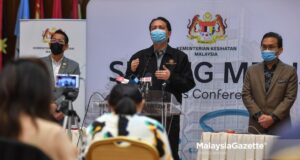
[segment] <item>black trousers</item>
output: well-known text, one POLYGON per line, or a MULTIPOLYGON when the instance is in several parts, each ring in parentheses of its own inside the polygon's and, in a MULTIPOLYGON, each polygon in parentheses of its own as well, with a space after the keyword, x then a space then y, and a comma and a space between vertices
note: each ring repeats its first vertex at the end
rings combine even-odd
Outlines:
MULTIPOLYGON (((168 137, 170 144, 172 152, 172 157, 173 155, 174 160, 179 160, 178 150, 179 146, 179 140, 180 122, 180 116, 178 115, 175 115, 167 117, 167 127, 165 127, 167 134, 168 132, 168 137)), ((161 121, 161 117, 159 116, 148 116, 159 121, 160 123, 161 121)))

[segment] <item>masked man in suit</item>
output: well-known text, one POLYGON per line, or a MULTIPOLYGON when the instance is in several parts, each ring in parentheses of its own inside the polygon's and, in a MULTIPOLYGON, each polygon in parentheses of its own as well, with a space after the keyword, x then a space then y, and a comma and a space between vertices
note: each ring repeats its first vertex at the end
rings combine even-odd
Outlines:
MULTIPOLYGON (((64 51, 68 49, 68 45, 69 39, 66 33, 63 31, 59 29, 52 34, 50 43, 49 44, 51 52, 50 56, 44 57, 42 59, 46 64, 51 74, 51 79, 53 83, 53 102, 51 105, 51 109, 53 117, 59 122, 62 122, 64 115, 61 111, 60 106, 62 101, 65 97, 64 95, 66 91, 65 88, 56 88, 54 84, 55 84, 55 78, 57 74, 74 74, 79 75, 80 73, 79 64, 76 62, 64 56, 64 51)), ((73 97, 76 99, 78 95, 79 89, 76 89, 72 90, 73 97)))
MULTIPOLYGON (((191 68, 191 64, 188 58, 187 54, 177 49, 171 47, 168 43, 170 39, 171 33, 171 24, 166 18, 162 17, 157 17, 150 22, 149 27, 150 34, 153 45, 134 54, 130 59, 127 65, 126 77, 130 79, 133 75, 139 78, 151 76, 152 84, 149 88, 151 90, 163 90, 163 88, 168 92, 172 93, 176 98, 179 103, 182 103, 182 94, 189 91, 195 86, 195 82, 193 77, 193 73, 191 68)), ((180 120, 178 115, 174 115, 167 119, 167 130, 170 130, 169 135, 169 139, 171 146, 174 160, 178 160, 179 158, 178 154, 179 136, 179 127, 180 129, 179 120, 180 120)), ((161 121, 160 117, 151 117, 161 121)))
POLYGON ((298 82, 296 69, 292 66, 286 64, 281 61, 278 56, 283 52, 282 43, 282 38, 278 33, 270 32, 264 35, 261 42, 261 55, 264 61, 248 68, 244 81, 242 93, 242 98, 245 106, 249 112, 249 125, 248 132, 256 134, 269 134, 276 135, 280 132, 279 130, 284 124, 284 129, 291 125, 290 110, 297 96, 298 82))

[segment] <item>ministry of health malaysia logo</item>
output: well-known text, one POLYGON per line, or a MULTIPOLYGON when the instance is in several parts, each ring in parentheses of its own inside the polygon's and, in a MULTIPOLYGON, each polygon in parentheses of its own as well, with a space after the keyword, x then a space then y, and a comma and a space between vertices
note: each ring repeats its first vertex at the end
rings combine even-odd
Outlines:
POLYGON ((188 32, 188 38, 192 40, 196 40, 199 44, 205 43, 206 44, 211 44, 216 43, 217 40, 223 40, 227 37, 226 34, 226 27, 227 29, 226 19, 223 21, 222 15, 216 14, 214 19, 213 20, 212 15, 210 12, 206 12, 203 16, 203 19, 201 19, 200 15, 195 15, 192 20, 192 22, 189 18, 189 22, 187 27, 189 31, 188 32))

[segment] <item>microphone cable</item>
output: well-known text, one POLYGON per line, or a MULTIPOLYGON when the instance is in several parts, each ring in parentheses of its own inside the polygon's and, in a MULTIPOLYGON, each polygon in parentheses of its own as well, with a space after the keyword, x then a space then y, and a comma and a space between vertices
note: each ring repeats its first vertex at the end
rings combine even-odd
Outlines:
POLYGON ((105 100, 105 99, 103 95, 99 92, 93 92, 91 96, 90 95, 89 100, 87 106, 84 108, 86 109, 83 119, 82 123, 79 129, 79 132, 81 132, 81 134, 79 134, 79 138, 78 138, 76 146, 78 147, 79 141, 82 137, 82 130, 86 117, 90 104, 91 100, 93 96, 98 95, 103 98, 103 101, 100 102, 106 101, 105 100))

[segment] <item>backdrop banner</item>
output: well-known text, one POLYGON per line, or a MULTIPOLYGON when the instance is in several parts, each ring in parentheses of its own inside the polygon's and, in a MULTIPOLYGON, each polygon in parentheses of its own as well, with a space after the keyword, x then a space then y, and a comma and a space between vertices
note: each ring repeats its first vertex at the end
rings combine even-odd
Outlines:
POLYGON ((74 108, 82 120, 84 115, 85 109, 85 88, 86 66, 86 20, 79 20, 57 19, 42 19, 40 20, 22 20, 20 24, 20 57, 27 56, 31 56, 42 57, 47 56, 51 53, 49 47, 49 42, 52 34, 58 29, 62 29, 68 35, 69 39, 69 49, 65 51, 64 55, 69 58, 74 60, 79 63, 80 71, 81 72, 80 79, 80 89, 79 94, 77 98, 73 103, 74 108))
MULTIPOLYGON (((170 45, 183 51, 187 54, 191 62, 195 80, 197 85, 190 91, 184 94, 183 98, 180 134, 180 149, 179 153, 182 159, 186 160, 195 159, 197 151, 196 144, 200 139, 201 132, 205 130, 210 131, 225 131, 229 129, 234 130, 239 133, 247 133, 248 113, 242 102, 241 95, 244 75, 248 67, 254 63, 261 62, 260 43, 263 35, 267 32, 273 31, 282 35, 284 51, 280 56, 281 61, 296 66, 300 58, 298 51, 299 31, 300 22, 292 18, 300 16, 300 1, 296 0, 283 1, 279 0, 255 0, 251 1, 239 0, 227 0, 223 1, 215 0, 192 0, 188 1, 180 0, 154 0, 150 1, 132 0, 93 0, 88 3, 87 18, 87 38, 88 42, 87 69, 87 98, 97 90, 105 98, 115 82, 111 81, 116 77, 125 73, 127 62, 132 55, 141 49, 148 48, 152 43, 149 31, 149 24, 152 19, 162 15, 170 21, 172 28, 172 32, 170 40, 170 45)), ((293 122, 300 116, 299 97, 291 110, 293 122)))

